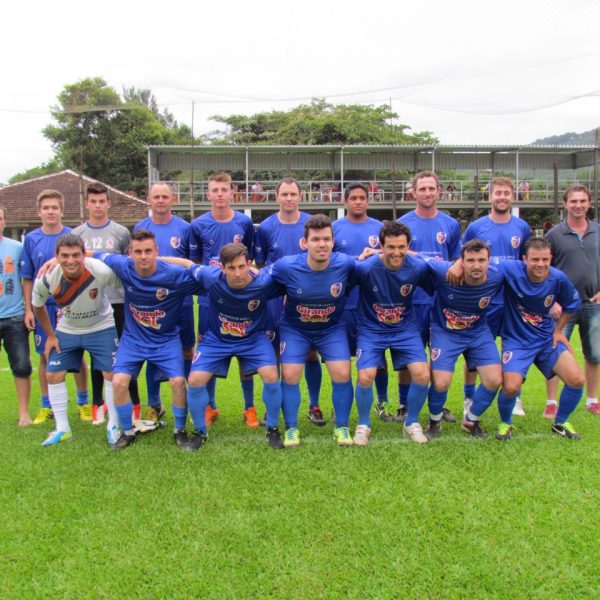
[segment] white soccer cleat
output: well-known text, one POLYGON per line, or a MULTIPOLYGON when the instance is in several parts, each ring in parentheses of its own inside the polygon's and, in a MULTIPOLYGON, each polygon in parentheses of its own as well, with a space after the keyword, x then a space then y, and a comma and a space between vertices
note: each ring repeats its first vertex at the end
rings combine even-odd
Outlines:
POLYGON ((417 422, 416 422, 408 426, 404 424, 403 431, 403 436, 418 444, 424 444, 428 442, 428 438, 424 434, 421 425, 417 422))

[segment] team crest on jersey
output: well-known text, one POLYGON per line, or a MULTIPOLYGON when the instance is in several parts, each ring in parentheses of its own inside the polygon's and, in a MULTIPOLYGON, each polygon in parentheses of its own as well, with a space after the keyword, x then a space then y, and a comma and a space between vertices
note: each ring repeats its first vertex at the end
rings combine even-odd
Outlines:
POLYGON ((369 236, 369 244, 372 248, 376 248, 379 244, 379 240, 377 236, 369 236))
POLYGON ((411 292, 413 287, 412 284, 404 284, 406 285, 402 285, 400 289, 400 292, 402 296, 408 296, 411 292))
POLYGON ((553 304, 554 300, 554 295, 549 295, 545 298, 544 303, 544 305, 545 307, 549 307, 553 304))
POLYGON ((284 352, 286 347, 286 342, 280 342, 280 356, 283 355, 284 352))
POLYGON ((517 236, 513 236, 511 239, 511 244, 514 249, 519 248, 519 247, 521 243, 521 237, 517 236))
POLYGON ((436 361, 437 359, 441 354, 441 349, 439 348, 432 348, 430 353, 431 355, 431 359, 432 361, 436 361))
POLYGON ((41 335, 35 335, 35 343, 36 347, 39 347, 41 343, 41 335))
POLYGON ((503 364, 504 364, 508 363, 511 359, 513 355, 513 353, 509 351, 505 351, 502 355, 502 360, 503 364))
POLYGON ((260 303, 260 300, 253 299, 248 302, 248 308, 250 311, 254 311, 255 310, 259 307, 260 303))
POLYGON ((436 241, 440 244, 442 244, 446 242, 447 238, 447 234, 445 232, 439 231, 441 232, 437 232, 436 237, 436 241))
POLYGON ((333 284, 330 289, 330 292, 332 296, 338 298, 341 293, 343 288, 343 284, 340 282, 333 284))
POLYGON ((243 236, 240 234, 236 234, 235 236, 234 234, 233 241, 235 243, 242 243, 243 241, 243 236))
POLYGON ((172 248, 176 249, 180 247, 181 243, 181 239, 177 236, 174 236, 170 238, 170 243, 172 248))
POLYGON ((108 239, 107 241, 106 239, 106 248, 109 249, 113 249, 114 247, 114 242, 112 239, 108 239))
POLYGON ((169 294, 169 290, 165 288, 158 288, 156 292, 156 298, 160 301, 164 300, 168 295, 169 294))
POLYGON ((92 300, 94 300, 97 298, 98 294, 98 288, 93 288, 89 290, 89 295, 92 300))
POLYGON ((492 297, 486 296, 479 299, 479 308, 484 309, 489 305, 491 298, 492 297))
POLYGON ((275 331, 271 330, 267 330, 265 333, 268 340, 268 341, 272 343, 274 341, 276 336, 275 331))

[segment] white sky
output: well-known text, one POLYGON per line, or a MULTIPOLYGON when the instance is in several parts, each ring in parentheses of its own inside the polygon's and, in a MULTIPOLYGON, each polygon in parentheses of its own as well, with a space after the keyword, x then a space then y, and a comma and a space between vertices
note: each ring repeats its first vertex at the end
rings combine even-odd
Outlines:
POLYGON ((246 114, 275 109, 286 109, 315 97, 326 97, 330 102, 383 104, 391 102, 401 121, 415 131, 430 130, 445 144, 529 144, 537 138, 600 126, 600 39, 596 30, 600 19, 600 3, 595 0, 508 0, 489 2, 463 0, 411 3, 391 0, 303 1, 270 0, 209 2, 107 0, 91 3, 58 0, 49 2, 9 2, 2 8, 0 112, 0 128, 3 143, 0 152, 0 183, 18 172, 47 161, 53 153, 40 130, 52 120, 48 111, 65 85, 86 77, 101 76, 120 93, 123 86, 150 87, 161 106, 168 107, 180 122, 191 124, 192 100, 195 105, 195 134, 218 128, 206 118, 213 114, 246 114))

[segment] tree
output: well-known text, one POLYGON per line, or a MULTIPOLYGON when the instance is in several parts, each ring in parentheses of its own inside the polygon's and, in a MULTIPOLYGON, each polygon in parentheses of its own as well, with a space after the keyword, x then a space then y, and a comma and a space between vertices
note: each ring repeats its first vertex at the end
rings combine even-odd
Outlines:
POLYGON ((30 179, 57 172, 61 169, 61 167, 55 157, 50 160, 36 167, 31 168, 16 174, 9 179, 8 183, 12 184, 30 179))

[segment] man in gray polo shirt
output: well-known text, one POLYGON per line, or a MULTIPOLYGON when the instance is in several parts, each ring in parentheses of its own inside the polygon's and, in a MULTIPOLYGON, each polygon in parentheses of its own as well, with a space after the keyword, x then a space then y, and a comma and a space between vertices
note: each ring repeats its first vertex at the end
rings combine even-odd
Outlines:
MULTIPOLYGON (((587 214, 591 204, 591 194, 586 185, 578 185, 569 186, 563 197, 567 218, 548 232, 547 238, 551 245, 553 258, 553 265, 565 273, 575 285, 582 302, 581 307, 564 328, 565 335, 569 338, 576 323, 579 329, 585 363, 586 389, 586 410, 594 414, 600 415, 600 404, 598 400, 598 389, 600 381, 600 224, 587 218, 587 214)), ((543 415, 551 418, 558 387, 557 377, 548 382, 548 404, 543 415)), ((559 316, 561 308, 555 304, 555 319, 559 316)))

